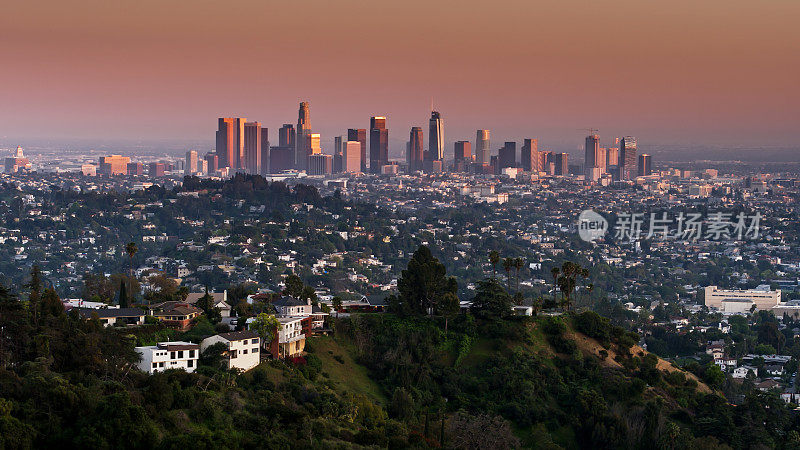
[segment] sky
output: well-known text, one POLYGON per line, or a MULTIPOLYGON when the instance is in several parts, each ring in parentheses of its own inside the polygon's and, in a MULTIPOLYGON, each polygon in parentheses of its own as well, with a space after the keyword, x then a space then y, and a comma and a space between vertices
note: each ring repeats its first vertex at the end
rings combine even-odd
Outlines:
POLYGON ((370 115, 387 115, 393 154, 399 154, 411 126, 427 127, 431 104, 443 114, 446 141, 474 140, 476 128, 492 129, 493 147, 501 147, 502 141, 538 137, 541 148, 580 148, 588 128, 597 128, 604 144, 621 135, 637 135, 641 147, 654 144, 786 147, 800 148, 797 137, 800 120, 800 1, 794 0, 592 0, 424 0, 235 0, 226 2, 202 0, 41 0, 7 2, 0 18, 0 139, 171 139, 213 143, 217 117, 248 117, 275 131, 284 123, 296 123, 298 101, 310 101, 312 129, 322 134, 324 147, 350 127, 368 128, 370 115))

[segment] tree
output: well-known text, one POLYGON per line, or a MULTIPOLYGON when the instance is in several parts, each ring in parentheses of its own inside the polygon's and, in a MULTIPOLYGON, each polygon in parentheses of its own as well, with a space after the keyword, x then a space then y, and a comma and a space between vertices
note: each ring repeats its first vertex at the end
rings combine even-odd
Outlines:
POLYGON ((553 278, 553 299, 554 303, 557 303, 556 299, 557 283, 559 275, 560 269, 556 266, 552 268, 551 269, 551 274, 553 278))
POLYGON ((137 245, 133 242, 130 242, 125 246, 125 250, 128 255, 129 259, 130 276, 132 277, 134 276, 133 263, 133 257, 138 251, 137 245))
POLYGON ((498 264, 500 260, 500 256, 498 252, 496 250, 492 250, 489 254, 490 263, 492 264, 493 268, 493 278, 496 277, 496 272, 497 264, 498 264))
POLYGON ((261 339, 262 348, 268 348, 267 344, 277 337, 277 333, 281 328, 281 324, 274 315, 264 313, 259 313, 249 327, 258 333, 261 339))
POLYGON ((508 316, 511 312, 512 304, 512 298, 504 288, 498 283, 496 279, 491 279, 483 280, 478 283, 477 291, 472 303, 471 310, 474 315, 481 318, 494 320, 508 316))
POLYGON ((338 319, 338 314, 342 307, 342 302, 343 304, 341 297, 335 295, 332 299, 332 303, 333 307, 336 312, 336 316, 338 319))
POLYGON ((511 291, 510 284, 510 272, 514 265, 515 264, 513 258, 506 257, 503 261, 503 267, 506 272, 507 291, 511 291))
POLYGON ((474 417, 460 410, 450 421, 448 442, 453 448, 467 450, 494 449, 502 450, 520 447, 520 441, 514 435, 510 425, 503 417, 487 414, 482 414, 474 417))
POLYGON ((52 288, 47 288, 42 295, 40 311, 42 318, 49 316, 57 317, 64 313, 64 306, 55 290, 52 288))
POLYGON ((437 258, 433 257, 428 247, 423 245, 416 250, 409 262, 406 269, 402 271, 398 284, 399 296, 395 297, 393 308, 396 313, 414 315, 441 314, 451 309, 454 297, 457 293, 457 285, 454 277, 446 277, 446 268, 437 258))
POLYGON ((523 259, 519 257, 517 257, 514 261, 514 266, 516 270, 516 290, 519 291, 520 277, 520 272, 524 265, 523 259))
POLYGON ((38 327, 41 305, 40 307, 42 287, 41 272, 38 265, 34 265, 30 271, 31 278, 29 282, 24 285, 29 290, 28 303, 28 307, 31 313, 34 325, 38 327))
POLYGON ((303 293, 304 286, 303 282, 298 275, 294 274, 290 274, 285 281, 285 287, 283 291, 283 294, 299 299, 303 293))
POLYGON ((216 324, 220 322, 222 318, 221 314, 220 309, 215 306, 213 296, 210 295, 206 286, 205 293, 197 302, 196 306, 204 311, 204 313, 208 319, 212 324, 216 324))
POLYGON ((128 296, 126 284, 124 280, 120 282, 119 299, 119 306, 122 308, 127 308, 129 305, 129 298, 128 296))

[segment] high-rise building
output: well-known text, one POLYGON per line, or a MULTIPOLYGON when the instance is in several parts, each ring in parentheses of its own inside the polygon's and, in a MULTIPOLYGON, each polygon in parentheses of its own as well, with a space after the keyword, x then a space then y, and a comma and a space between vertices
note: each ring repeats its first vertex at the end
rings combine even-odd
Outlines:
POLYGON ((619 148, 609 147, 605 149, 606 153, 605 163, 607 168, 611 166, 619 166, 619 148))
POLYGON ((454 157, 455 161, 472 161, 473 157, 472 158, 471 142, 462 140, 455 142, 454 147, 454 157))
POLYGON ((284 124, 279 130, 279 146, 286 146, 295 147, 295 130, 293 124, 284 124))
POLYGON ((305 147, 308 152, 308 156, 322 153, 321 144, 321 135, 318 133, 306 133, 305 136, 306 142, 305 147))
POLYGON ((498 159, 499 166, 498 169, 501 169, 509 167, 516 167, 516 142, 505 142, 503 147, 499 150, 498 159))
POLYGON ((218 118, 218 129, 216 133, 216 150, 219 160, 219 167, 230 167, 233 165, 232 161, 235 161, 234 152, 235 141, 234 134, 234 118, 218 118))
POLYGON ((185 168, 184 170, 185 174, 190 175, 199 172, 199 167, 198 154, 196 150, 191 150, 186 153, 185 160, 185 168))
POLYGON ((132 176, 140 176, 144 174, 144 167, 142 163, 138 162, 129 162, 126 167, 126 171, 127 175, 132 176))
POLYGON ((362 146, 360 142, 356 141, 347 141, 343 143, 342 166, 342 172, 351 173, 356 173, 360 172, 362 167, 361 158, 362 146))
POLYGON ((308 160, 308 156, 312 154, 309 147, 306 146, 312 142, 308 139, 307 135, 311 134, 309 102, 301 102, 299 107, 298 116, 298 121, 296 131, 296 141, 295 164, 298 169, 307 169, 308 160))
POLYGON ((650 176, 652 173, 652 160, 651 155, 647 154, 640 154, 638 158, 638 176, 650 176))
POLYGON ((332 155, 319 153, 309 155, 308 160, 308 175, 328 175, 332 173, 332 162, 333 158, 332 155))
POLYGON ((442 119, 440 113, 437 111, 432 111, 430 120, 429 121, 429 138, 428 153, 424 156, 424 160, 429 161, 440 160, 441 162, 444 158, 444 148, 443 125, 442 119))
POLYGON ((388 164, 388 130, 386 126, 386 117, 380 116, 373 116, 370 121, 370 172, 380 174, 383 165, 388 164))
POLYGON ((150 177, 163 177, 165 174, 165 164, 162 162, 153 162, 149 164, 149 169, 148 173, 150 177))
POLYGON ((585 152, 584 165, 587 169, 593 167, 599 167, 598 163, 599 149, 599 136, 595 134, 586 137, 585 142, 585 152))
POLYGON ((568 166, 568 153, 559 153, 554 155, 554 175, 565 176, 569 174, 568 166))
POLYGON ((476 163, 481 164, 490 164, 490 130, 480 129, 477 132, 475 147, 475 155, 476 163))
POLYGON ((241 169, 248 174, 261 174, 261 134, 262 130, 260 122, 246 122, 244 129, 244 160, 241 169))
POLYGON ((530 172, 538 172, 542 170, 539 164, 538 139, 524 139, 522 148, 521 149, 521 161, 523 170, 530 172))
POLYGON ((339 173, 343 171, 344 160, 343 159, 343 136, 335 136, 334 139, 333 169, 333 173, 339 173))
POLYGON ((635 137, 630 136, 626 136, 620 139, 619 154, 619 165, 621 169, 621 178, 627 180, 635 177, 637 173, 637 142, 635 137))
POLYGON ((411 172, 418 171, 423 169, 424 154, 423 147, 423 131, 421 127, 412 127, 410 133, 407 158, 408 170, 411 172))
POLYGON ((366 129, 348 129, 347 137, 347 141, 356 141, 360 143, 361 147, 361 153, 360 157, 361 163, 361 172, 367 173, 367 136, 366 129))
POLYGON ((5 173, 15 173, 24 170, 31 170, 32 166, 28 158, 25 157, 22 147, 18 146, 13 155, 5 158, 5 173))
POLYGON ((270 163, 269 167, 270 173, 279 173, 283 171, 293 169, 295 166, 295 155, 296 147, 292 146, 275 146, 270 148, 270 163))
POLYGON ((104 156, 99 158, 99 166, 98 173, 109 176, 118 175, 125 175, 127 172, 127 164, 131 161, 129 157, 125 157, 118 155, 113 155, 109 156, 104 156))
POLYGON ((219 168, 218 154, 214 152, 209 152, 203 157, 207 164, 207 174, 212 174, 216 173, 219 168))
POLYGON ((263 175, 270 173, 269 169, 270 153, 270 147, 268 129, 262 127, 260 135, 260 156, 259 154, 260 162, 259 164, 260 168, 260 174, 263 175))

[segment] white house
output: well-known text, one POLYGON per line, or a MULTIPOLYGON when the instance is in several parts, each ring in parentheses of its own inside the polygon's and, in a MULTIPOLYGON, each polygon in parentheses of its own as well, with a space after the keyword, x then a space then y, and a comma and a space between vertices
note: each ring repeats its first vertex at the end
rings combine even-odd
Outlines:
POLYGON ((228 369, 239 369, 243 371, 247 371, 260 364, 260 337, 255 331, 247 330, 235 332, 223 333, 212 336, 205 339, 201 342, 200 347, 201 353, 211 346, 218 343, 222 343, 227 346, 227 350, 224 354, 227 360, 228 369))
POLYGON ((188 372, 192 372, 197 368, 199 360, 200 346, 194 343, 179 341, 161 342, 154 346, 148 346, 136 347, 135 349, 141 356, 141 360, 138 365, 139 369, 150 374, 160 371, 171 369, 182 369, 188 372))
POLYGON ((299 355, 304 349, 306 336, 303 332, 302 323, 303 318, 299 317, 281 317, 277 319, 281 325, 278 333, 279 353, 283 357, 299 355))
POLYGON ((757 373, 757 368, 753 366, 746 365, 742 365, 733 369, 732 376, 733 378, 740 379, 746 378, 747 374, 752 371, 755 376, 757 373))

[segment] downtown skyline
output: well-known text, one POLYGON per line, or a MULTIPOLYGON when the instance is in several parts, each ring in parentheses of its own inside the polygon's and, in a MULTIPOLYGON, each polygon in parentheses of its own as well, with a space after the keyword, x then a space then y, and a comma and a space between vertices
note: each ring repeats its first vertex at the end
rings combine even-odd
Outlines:
MULTIPOLYGON (((0 75, 0 101, 13 107, 0 111, 0 138, 58 138, 206 140, 207 116, 254 117, 267 124, 281 123, 301 98, 314 102, 317 132, 331 137, 367 116, 384 114, 398 131, 422 125, 431 97, 447 119, 448 135, 466 138, 480 128, 491 129, 495 141, 520 140, 532 132, 558 150, 579 151, 583 128, 594 127, 606 136, 632 134, 660 144, 795 146, 794 130, 800 114, 800 97, 794 83, 798 74, 798 31, 791 20, 800 10, 798 2, 779 0, 765 5, 742 1, 675 2, 668 12, 640 2, 619 0, 600 4, 520 2, 505 1, 488 8, 450 8, 447 2, 426 7, 425 14, 417 15, 414 3, 386 3, 367 9, 359 1, 328 3, 313 1, 291 7, 245 2, 222 12, 207 2, 160 4, 147 1, 123 6, 88 1, 92 14, 77 13, 81 9, 52 2, 46 14, 26 4, 11 4, 0 34, 6 43, 0 55, 13 69, 0 75), (359 16, 353 27, 336 27, 336 18, 359 16), (296 33, 297 22, 283 19, 303 15, 308 32, 296 33), (483 33, 452 33, 481 27, 483 33)), ((390 153, 401 154, 406 132, 390 135, 390 153)))

